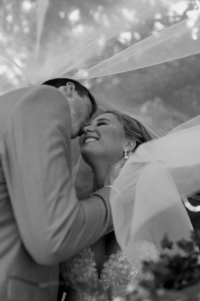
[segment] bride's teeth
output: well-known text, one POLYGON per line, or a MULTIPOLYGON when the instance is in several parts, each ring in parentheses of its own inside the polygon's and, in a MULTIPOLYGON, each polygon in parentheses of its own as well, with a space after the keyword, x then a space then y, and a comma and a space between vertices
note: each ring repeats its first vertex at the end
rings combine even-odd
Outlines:
POLYGON ((98 140, 99 139, 93 138, 87 138, 85 141, 85 143, 92 142, 94 142, 98 140))

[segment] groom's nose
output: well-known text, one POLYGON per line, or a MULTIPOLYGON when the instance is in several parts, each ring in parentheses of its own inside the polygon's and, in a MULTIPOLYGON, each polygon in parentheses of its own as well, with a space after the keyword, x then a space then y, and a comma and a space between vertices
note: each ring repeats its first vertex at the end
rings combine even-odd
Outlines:
POLYGON ((82 125, 78 134, 78 136, 82 136, 84 133, 84 127, 82 125))

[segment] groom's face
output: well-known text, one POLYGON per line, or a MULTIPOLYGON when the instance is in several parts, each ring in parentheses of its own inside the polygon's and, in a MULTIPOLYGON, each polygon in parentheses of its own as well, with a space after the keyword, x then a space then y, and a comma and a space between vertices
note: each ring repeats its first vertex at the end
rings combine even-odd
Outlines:
POLYGON ((82 129, 85 123, 90 119, 92 112, 92 105, 90 100, 88 96, 84 95, 80 95, 75 89, 73 83, 69 83, 69 84, 65 86, 62 86, 58 89, 62 92, 66 98, 69 104, 71 115, 72 123, 71 134, 71 138, 73 139, 75 138, 82 133, 81 129, 82 129))
POLYGON ((75 91, 74 90, 72 101, 73 101, 73 105, 74 113, 72 111, 72 139, 82 134, 82 130, 84 126, 89 120, 91 116, 92 112, 92 107, 90 99, 86 96, 81 96, 75 91))

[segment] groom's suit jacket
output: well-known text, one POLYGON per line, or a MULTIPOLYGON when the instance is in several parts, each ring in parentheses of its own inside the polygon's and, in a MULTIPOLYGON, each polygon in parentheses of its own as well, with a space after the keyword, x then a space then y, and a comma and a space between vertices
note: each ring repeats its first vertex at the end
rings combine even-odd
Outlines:
POLYGON ((0 301, 55 301, 57 296, 58 266, 59 262, 70 257, 92 243, 104 234, 111 221, 111 216, 108 202, 109 188, 104 188, 92 195, 90 199, 78 202, 74 188, 71 182, 70 147, 71 120, 69 108, 67 101, 60 91, 55 88, 47 86, 21 89, 10 92, 0 97, 0 301))

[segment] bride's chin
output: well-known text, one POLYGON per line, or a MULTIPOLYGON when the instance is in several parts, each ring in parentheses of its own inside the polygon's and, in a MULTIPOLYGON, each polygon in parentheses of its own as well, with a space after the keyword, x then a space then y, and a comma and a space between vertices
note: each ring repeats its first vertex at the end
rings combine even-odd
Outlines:
POLYGON ((83 150, 85 151, 81 151, 81 155, 83 159, 85 162, 86 163, 87 163, 92 169, 96 160, 95 158, 95 154, 92 152, 87 151, 83 150))
POLYGON ((98 152, 99 151, 88 147, 82 147, 81 150, 81 155, 84 157, 93 157, 99 155, 97 154, 98 152))

